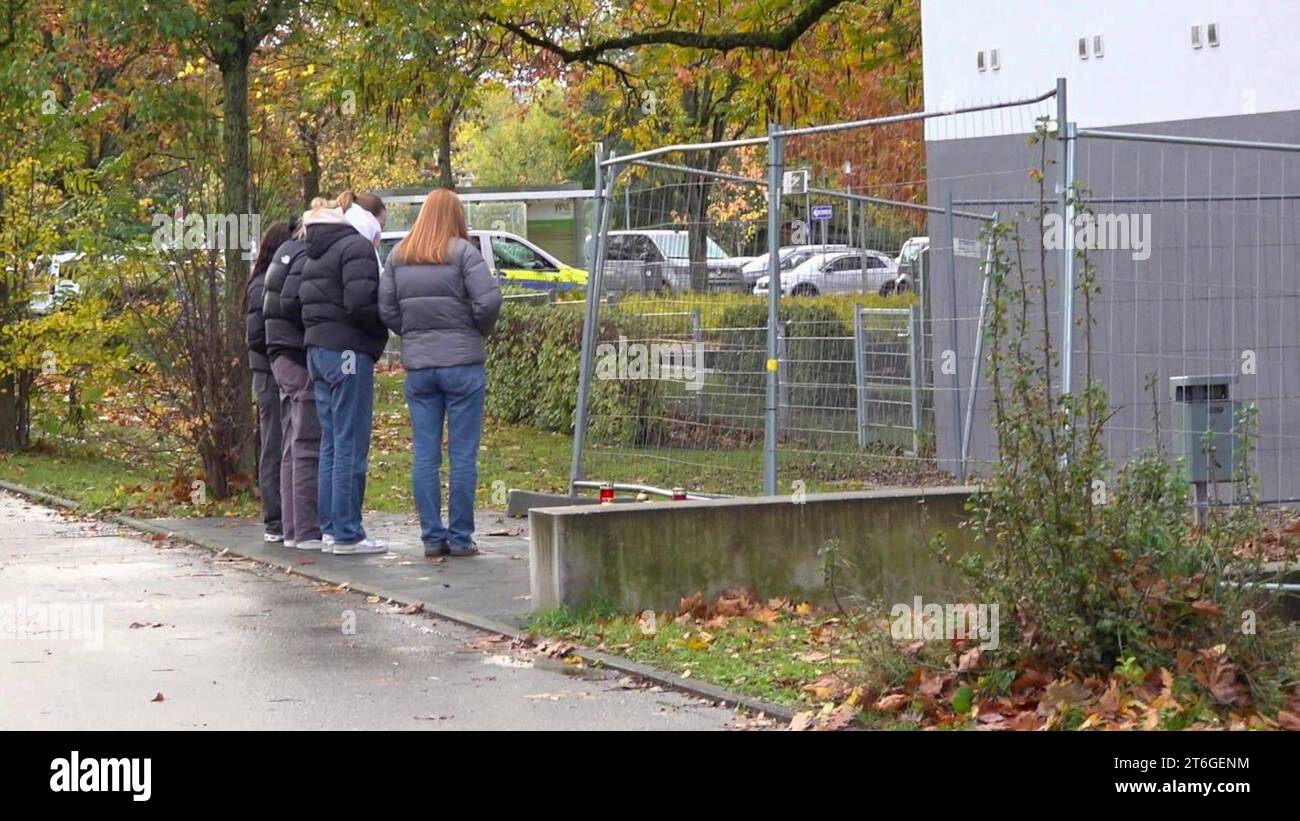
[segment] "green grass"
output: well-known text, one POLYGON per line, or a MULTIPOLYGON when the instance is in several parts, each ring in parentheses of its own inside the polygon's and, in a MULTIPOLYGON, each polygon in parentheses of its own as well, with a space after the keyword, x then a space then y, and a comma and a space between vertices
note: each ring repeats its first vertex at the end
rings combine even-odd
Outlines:
POLYGON ((688 677, 695 678, 780 704, 807 707, 826 701, 825 695, 803 689, 809 684, 834 673, 849 676, 865 662, 855 655, 855 644, 840 620, 809 612, 797 614, 789 608, 770 613, 770 620, 739 616, 713 621, 688 618, 673 619, 671 614, 658 614, 653 635, 646 635, 636 617, 614 615, 606 608, 595 607, 579 611, 559 609, 533 615, 527 625, 536 634, 603 650, 688 677))
POLYGON ((134 510, 143 500, 143 492, 133 489, 167 481, 166 471, 146 464, 131 464, 104 456, 92 449, 76 447, 54 450, 42 448, 16 453, 0 453, 0 478, 77 501, 93 510, 134 510))
MULTIPOLYGON (((85 444, 55 444, 53 440, 40 440, 32 450, 15 453, 0 453, 0 478, 77 501, 93 510, 117 511, 147 517, 228 516, 256 516, 259 504, 250 489, 230 499, 197 505, 190 499, 189 482, 194 469, 182 469, 179 479, 169 460, 148 461, 136 450, 134 455, 109 455, 118 448, 85 444)), ((568 436, 541 432, 525 427, 487 423, 480 454, 479 505, 497 507, 498 487, 562 491, 567 487, 572 438, 568 436)), ((414 510, 410 474, 412 458, 411 433, 400 373, 381 373, 376 378, 375 432, 372 441, 365 508, 381 512, 408 513, 414 510)), ((107 424, 89 431, 88 442, 103 442, 124 433, 107 424)))
MULTIPOLYGON (((84 442, 68 444, 52 439, 39 440, 30 451, 0 455, 0 478, 79 501, 91 509, 117 511, 145 517, 256 516, 259 505, 250 487, 230 499, 196 504, 190 499, 190 483, 201 477, 193 464, 176 466, 177 444, 162 434, 99 421, 92 423, 84 442)), ((753 441, 739 440, 709 449, 664 446, 645 450, 591 444, 584 466, 589 478, 740 494, 760 492, 762 469, 761 437, 753 441)), ((485 508, 502 508, 504 489, 515 488, 566 493, 572 449, 572 436, 487 419, 480 450, 477 504, 485 508)), ((411 486, 412 440, 401 371, 376 374, 374 422, 366 497, 366 510, 407 514, 415 509, 411 486)), ((780 455, 782 477, 802 480, 806 491, 858 489, 889 481, 928 482, 923 462, 891 455, 858 451, 847 443, 841 453, 806 451, 788 442, 780 455)))

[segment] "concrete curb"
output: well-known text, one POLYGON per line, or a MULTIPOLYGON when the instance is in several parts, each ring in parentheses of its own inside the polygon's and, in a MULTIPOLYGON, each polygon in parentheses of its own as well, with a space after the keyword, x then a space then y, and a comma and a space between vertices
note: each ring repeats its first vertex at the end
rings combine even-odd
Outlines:
MULTIPOLYGON (((664 670, 598 651, 581 648, 572 652, 593 666, 601 667, 649 681, 658 685, 716 702, 722 707, 737 706, 787 722, 793 719, 795 711, 788 707, 730 691, 707 682, 684 678, 664 670)), ((0 489, 54 507, 106 519, 130 529, 174 539, 216 553, 223 551, 266 567, 284 570, 308 580, 339 585, 339 581, 239 552, 226 546, 182 535, 146 521, 121 514, 98 514, 86 511, 75 501, 0 479, 0 489)), ((422 613, 487 633, 498 634, 514 639, 526 639, 528 634, 515 627, 481 616, 445 607, 434 607, 421 600, 395 594, 372 585, 361 587, 348 586, 349 591, 360 594, 378 596, 401 606, 419 606, 422 613)))

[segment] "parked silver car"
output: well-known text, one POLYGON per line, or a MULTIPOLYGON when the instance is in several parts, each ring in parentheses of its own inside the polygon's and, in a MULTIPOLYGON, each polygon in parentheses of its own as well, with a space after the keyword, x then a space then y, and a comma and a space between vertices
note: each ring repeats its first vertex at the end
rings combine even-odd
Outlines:
MULTIPOLYGON (((780 269, 783 272, 792 270, 817 254, 852 250, 850 246, 843 244, 808 244, 802 245, 783 246, 779 249, 780 269)), ((746 284, 745 292, 752 292, 759 279, 769 273, 769 253, 754 258, 743 266, 742 271, 746 284)))
MULTIPOLYGON (((825 252, 814 255, 790 271, 781 273, 781 291, 783 295, 808 296, 830 293, 875 293, 882 285, 896 277, 898 270, 893 258, 879 251, 856 249, 847 251, 825 252)), ((752 293, 765 296, 769 290, 769 276, 762 276, 757 282, 752 293)))

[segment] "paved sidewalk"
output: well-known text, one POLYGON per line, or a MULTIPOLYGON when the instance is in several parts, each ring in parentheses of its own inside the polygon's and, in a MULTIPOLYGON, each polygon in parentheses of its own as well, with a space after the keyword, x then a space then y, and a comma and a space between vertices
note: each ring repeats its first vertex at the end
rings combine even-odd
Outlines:
MULTIPOLYGON (((0 605, 13 621, 0 638, 0 730, 285 729, 424 729, 707 730, 738 726, 731 710, 597 668, 576 668, 465 627, 322 586, 253 561, 142 536, 110 523, 78 519, 0 492, 0 605)), ((454 590, 470 575, 522 564, 500 556, 483 560, 483 570, 425 571, 431 579, 450 579, 454 590)), ((385 562, 360 560, 380 573, 385 562)), ((397 565, 415 576, 420 568, 397 565)))
POLYGON ((364 589, 382 590, 399 597, 426 602, 432 609, 451 609, 515 626, 530 609, 529 592, 527 519, 510 519, 500 512, 478 511, 476 540, 482 553, 476 557, 433 559, 424 558, 416 517, 394 514, 367 514, 364 520, 368 535, 388 542, 388 554, 343 556, 304 551, 264 541, 261 523, 249 519, 215 518, 157 519, 149 523, 168 529, 183 538, 225 547, 233 553, 280 565, 289 565, 306 573, 364 589))

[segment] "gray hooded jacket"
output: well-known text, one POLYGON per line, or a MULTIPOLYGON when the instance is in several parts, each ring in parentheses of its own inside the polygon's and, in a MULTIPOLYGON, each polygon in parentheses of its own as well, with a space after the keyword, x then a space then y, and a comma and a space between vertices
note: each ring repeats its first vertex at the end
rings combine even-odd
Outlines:
POLYGON ((464 239, 454 239, 450 247, 448 262, 410 265, 399 262, 390 254, 380 277, 378 301, 380 317, 387 327, 401 337, 401 360, 407 370, 482 364, 486 359, 484 339, 492 333, 503 300, 498 284, 478 249, 464 239))

